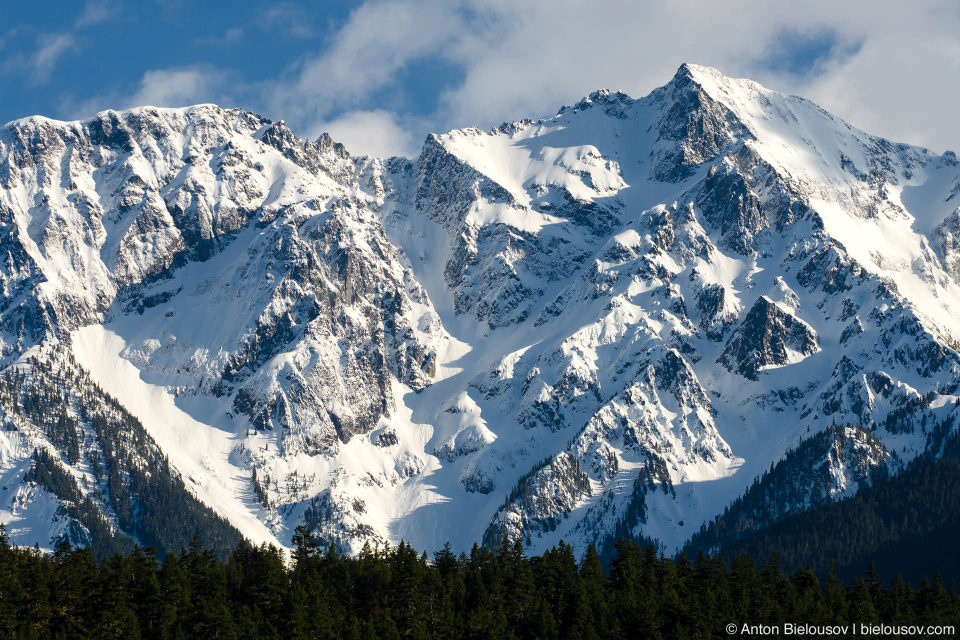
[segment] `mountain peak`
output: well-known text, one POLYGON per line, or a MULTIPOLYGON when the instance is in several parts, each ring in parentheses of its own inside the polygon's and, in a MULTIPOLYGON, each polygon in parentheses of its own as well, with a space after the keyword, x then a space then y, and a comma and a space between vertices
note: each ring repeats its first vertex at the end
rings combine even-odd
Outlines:
POLYGON ((707 78, 733 80, 733 78, 727 76, 717 69, 713 67, 684 62, 678 69, 675 77, 684 75, 692 78, 696 80, 709 79, 707 78))
POLYGON ((315 143, 319 148, 322 153, 331 150, 335 156, 343 159, 347 159, 351 156, 342 143, 334 141, 328 132, 324 132, 318 138, 315 143))
MULTIPOLYGON (((421 548, 439 548, 447 540, 459 550, 507 532, 542 550, 564 538, 580 547, 639 533, 674 550, 797 443, 833 422, 863 422, 907 459, 927 450, 927 433, 913 434, 912 416, 943 421, 955 408, 960 361, 951 346, 960 332, 960 223, 955 224, 960 162, 863 134, 807 102, 695 64, 683 64, 670 82, 641 99, 605 90, 592 93, 555 120, 512 122, 486 132, 474 127, 428 137, 415 164, 351 157, 329 134, 306 142, 281 121, 216 106, 108 111, 76 124, 32 119, 29 131, 0 131, 0 365, 13 363, 43 342, 58 340, 111 398, 129 408, 191 491, 257 543, 286 544, 301 523, 341 550, 401 537, 421 548)), ((100 501, 111 477, 85 478, 94 466, 84 441, 94 428, 67 403, 64 421, 26 423, 23 398, 0 392, 0 435, 9 478, 26 478, 34 448, 61 452, 59 464, 81 482, 73 494, 100 501)), ((764 515, 769 522, 808 500, 807 485, 790 486, 797 499, 764 515)), ((790 461, 812 478, 822 466, 820 454, 790 461)), ((31 532, 45 546, 57 534, 48 527, 31 532)), ((851 485, 840 468, 829 487, 851 485)), ((103 500, 98 508, 112 519, 114 506, 103 500)))
POLYGON ((726 76, 715 68, 683 62, 676 72, 668 85, 685 85, 691 83, 695 84, 703 88, 707 86, 713 86, 717 84, 729 84, 733 79, 726 76))
POLYGON ((672 80, 642 100, 651 100, 660 112, 657 156, 650 176, 661 182, 680 182, 692 176, 696 167, 714 158, 741 139, 753 139, 753 134, 740 118, 731 100, 732 92, 727 88, 732 82, 715 69, 685 63, 680 67, 672 80))
POLYGON ((705 71, 709 71, 719 73, 715 69, 685 62, 680 65, 680 66, 674 76, 674 80, 681 79, 688 79, 695 80, 697 76, 705 71))
POLYGON ((663 88, 686 88, 692 84, 712 99, 735 111, 746 102, 752 102, 754 97, 759 94, 767 96, 780 94, 764 87, 753 80, 728 76, 717 69, 712 67, 687 63, 683 63, 678 69, 671 81, 663 88))

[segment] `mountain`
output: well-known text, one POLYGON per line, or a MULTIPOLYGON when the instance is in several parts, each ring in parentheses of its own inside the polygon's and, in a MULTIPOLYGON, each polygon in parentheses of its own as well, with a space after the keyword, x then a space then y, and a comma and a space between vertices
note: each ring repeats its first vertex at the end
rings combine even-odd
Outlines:
POLYGON ((755 526, 750 520, 768 497, 767 487, 777 486, 776 471, 767 475, 706 527, 692 537, 686 549, 695 556, 701 550, 711 550, 720 554, 731 564, 743 553, 768 562, 775 553, 787 572, 810 566, 819 576, 834 573, 847 580, 862 577, 872 565, 875 572, 885 576, 899 575, 915 584, 921 584, 927 576, 940 574, 947 583, 960 575, 960 559, 952 551, 960 513, 960 436, 953 427, 953 420, 928 426, 929 448, 893 477, 875 477, 873 483, 845 500, 821 503, 764 526, 755 526))
MULTIPOLYGON (((142 426, 157 454, 131 454, 128 464, 147 468, 163 455, 172 481, 251 541, 287 545, 301 523, 344 550, 400 538, 427 550, 520 538, 536 552, 565 539, 577 551, 624 536, 647 537, 674 551, 727 509, 740 509, 734 530, 747 533, 895 475, 930 448, 927 425, 955 424, 958 393, 960 317, 960 162, 952 151, 941 154, 862 133, 807 101, 686 64, 669 83, 642 99, 602 90, 546 119, 428 136, 416 159, 355 157, 325 134, 315 142, 301 141, 282 122, 210 105, 179 109, 140 108, 67 124, 38 117, 12 122, 0 131, 0 363, 14 380, 68 356, 97 389, 142 426)), ((109 487, 91 482, 100 444, 55 433, 1 404, 0 465, 9 493, 1 514, 19 543, 84 540, 90 529, 69 511, 86 497, 112 530, 136 540, 155 510, 141 509, 122 523, 109 487), (42 450, 45 462, 77 480, 77 492, 56 493, 35 478, 42 450)), ((87 434, 89 418, 77 414, 74 429, 87 434)))

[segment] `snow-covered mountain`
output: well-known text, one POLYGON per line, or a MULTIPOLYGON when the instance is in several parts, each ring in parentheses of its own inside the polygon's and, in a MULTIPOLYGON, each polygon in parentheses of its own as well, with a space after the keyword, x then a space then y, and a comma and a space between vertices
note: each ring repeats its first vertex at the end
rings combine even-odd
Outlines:
MULTIPOLYGON (((11 375, 30 376, 45 359, 67 357, 143 427, 187 491, 253 541, 289 545, 294 528, 303 523, 328 541, 356 551, 366 540, 406 540, 419 549, 521 538, 536 551, 564 539, 579 549, 623 535, 645 536, 675 550, 746 491, 757 492, 744 528, 856 491, 880 469, 893 473, 928 447, 927 425, 950 420, 960 399, 960 162, 951 151, 942 155, 864 134, 800 97, 788 97, 704 67, 684 65, 669 83, 640 100, 602 90, 548 119, 429 136, 416 159, 354 157, 325 135, 312 144, 258 115, 211 106, 105 112, 90 121, 65 123, 37 117, 10 123, 0 133, 0 362, 11 375)), ((37 451, 46 451, 116 530, 137 539, 116 511, 109 486, 92 480, 98 444, 67 451, 63 437, 19 414, 11 392, 1 404, 0 471, 8 488, 0 514, 21 544, 75 538, 90 526, 63 511, 79 497, 54 494, 36 482, 37 451), (60 521, 44 517, 60 503, 60 521)))

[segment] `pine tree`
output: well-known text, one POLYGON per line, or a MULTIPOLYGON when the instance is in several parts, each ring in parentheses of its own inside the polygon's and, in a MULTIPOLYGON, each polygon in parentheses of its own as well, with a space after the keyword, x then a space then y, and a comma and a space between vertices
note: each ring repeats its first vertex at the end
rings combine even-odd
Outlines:
POLYGON ((227 592, 224 568, 223 564, 217 561, 216 555, 211 551, 202 550, 199 539, 195 537, 188 550, 181 555, 180 561, 188 573, 189 581, 190 600, 184 616, 185 626, 195 636, 219 640, 233 640, 236 636, 236 630, 231 613, 227 592))
POLYGON ((582 629, 581 634, 584 639, 603 638, 612 637, 609 622, 609 597, 606 578, 603 571, 603 567, 596 547, 591 544, 588 548, 581 562, 579 573, 579 581, 581 585, 577 614, 575 618, 578 627, 582 629))
POLYGON ((0 523, 0 637, 14 638, 19 627, 18 610, 24 596, 24 591, 18 579, 17 559, 20 552, 13 550, 4 524, 0 523))

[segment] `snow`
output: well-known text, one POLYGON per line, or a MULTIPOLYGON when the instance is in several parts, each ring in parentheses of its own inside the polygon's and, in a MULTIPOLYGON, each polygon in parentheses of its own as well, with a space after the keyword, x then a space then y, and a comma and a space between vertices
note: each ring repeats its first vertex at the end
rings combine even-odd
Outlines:
MULTIPOLYGON (((894 401, 868 386, 867 373, 883 372, 916 395, 956 377, 947 368, 924 378, 920 362, 898 363, 889 355, 899 348, 916 349, 922 336, 892 331, 917 316, 930 336, 960 336, 960 290, 931 248, 933 229, 957 207, 948 200, 960 170, 926 150, 882 141, 847 125, 802 98, 782 96, 747 80, 727 79, 711 68, 686 66, 694 82, 733 114, 750 133, 673 184, 651 179, 653 163, 670 142, 657 130, 671 105, 601 94, 546 121, 520 123, 486 133, 473 127, 437 137, 442 152, 457 160, 444 183, 463 177, 470 188, 455 202, 418 202, 416 168, 387 171, 378 159, 350 160, 311 174, 259 140, 266 127, 240 131, 210 115, 217 145, 183 124, 218 107, 157 111, 172 133, 164 146, 147 139, 129 158, 111 157, 103 168, 76 170, 77 187, 105 211, 101 228, 87 228, 71 197, 33 174, 2 196, 14 213, 25 250, 47 280, 37 286, 52 305, 66 291, 93 310, 70 336, 74 355, 100 385, 140 419, 194 494, 257 543, 286 544, 312 499, 330 499, 341 511, 340 531, 356 551, 368 526, 375 539, 407 540, 419 549, 466 548, 483 537, 511 489, 540 461, 570 455, 588 475, 591 495, 564 495, 571 507, 554 531, 529 532, 534 553, 563 538, 581 550, 599 533, 588 528, 594 515, 608 529, 629 498, 634 478, 657 450, 676 491, 648 493, 648 521, 637 530, 674 551, 801 439, 836 421, 859 421, 853 402, 861 391, 874 419, 882 419, 894 401), (408 297, 402 320, 436 359, 430 385, 417 391, 391 376, 386 411, 370 431, 311 455, 277 431, 257 431, 234 409, 235 388, 221 397, 212 391, 232 355, 255 331, 258 318, 282 315, 298 301, 277 291, 284 274, 274 261, 287 237, 309 238, 334 211, 344 231, 338 244, 317 249, 354 252, 375 277, 400 280, 408 297), (210 259, 189 263, 144 286, 144 293, 169 295, 164 302, 132 312, 115 301, 122 277, 137 283, 179 241, 165 199, 219 213, 247 207, 261 217, 283 210, 276 222, 241 224, 210 259), (710 170, 740 171, 765 207, 773 208, 774 186, 810 207, 812 215, 778 229, 771 219, 745 255, 730 249, 697 200, 710 170), (754 382, 730 373, 717 361, 726 341, 761 295, 817 333, 822 348, 809 356, 789 349, 785 362, 763 367, 754 382), (118 191, 133 174, 160 191, 157 231, 139 234, 137 216, 113 217, 118 191), (797 275, 819 250, 853 261, 861 278, 839 293, 827 294, 818 282, 802 285, 797 275), (256 197, 213 171, 227 141, 264 166, 249 178, 256 197), (527 309, 483 316, 483 305, 519 282, 527 309), (696 305, 707 285, 722 286, 723 299, 713 318, 696 305), (252 491, 252 468, 271 478, 271 506, 260 505, 252 491), (860 367, 852 379, 834 380, 836 367, 845 354, 860 367), (629 443, 618 417, 643 437, 647 453, 629 443), (684 363, 669 381, 656 378, 673 356, 684 363), (841 334, 854 321, 864 332, 841 344, 841 334), (397 253, 386 256, 377 235, 382 231, 397 253), (735 156, 744 147, 755 154, 754 166, 735 156), (50 212, 31 207, 49 191, 50 212), (484 197, 481 181, 508 194, 484 197), (180 153, 208 159, 184 166, 180 153), (605 456, 614 456, 617 471, 601 468, 605 456), (890 284, 890 298, 878 293, 880 282, 890 284), (827 415, 828 398, 840 407, 827 415)), ((337 310, 342 335, 315 333, 268 359, 249 379, 255 392, 289 391, 290 380, 366 347, 367 301, 337 310)), ((50 497, 38 493, 0 512, 24 536, 50 541, 50 497)), ((0 436, 3 481, 18 485, 26 455, 0 436)), ((346 416, 358 409, 320 383, 308 391, 346 416)), ((909 458, 925 446, 921 437, 887 434, 884 441, 909 458)), ((955 395, 938 396, 931 409, 946 412, 955 395)), ((35 119, 11 126, 77 126, 35 119)), ((846 488, 850 469, 837 468, 836 485, 846 488)), ((338 293, 338 284, 326 282, 316 292, 338 293)), ((515 526, 523 520, 512 511, 502 517, 515 526)))
POLYGON ((74 332, 71 337, 74 356, 102 389, 117 399, 129 412, 140 420, 146 430, 169 458, 171 464, 181 475, 186 486, 204 503, 229 521, 247 538, 256 544, 267 542, 282 547, 280 542, 259 518, 249 487, 249 473, 230 462, 231 452, 238 441, 236 434, 212 424, 205 424, 193 418, 176 404, 175 399, 166 388, 145 382, 136 368, 120 355, 128 345, 119 335, 99 325, 91 325, 74 332))

